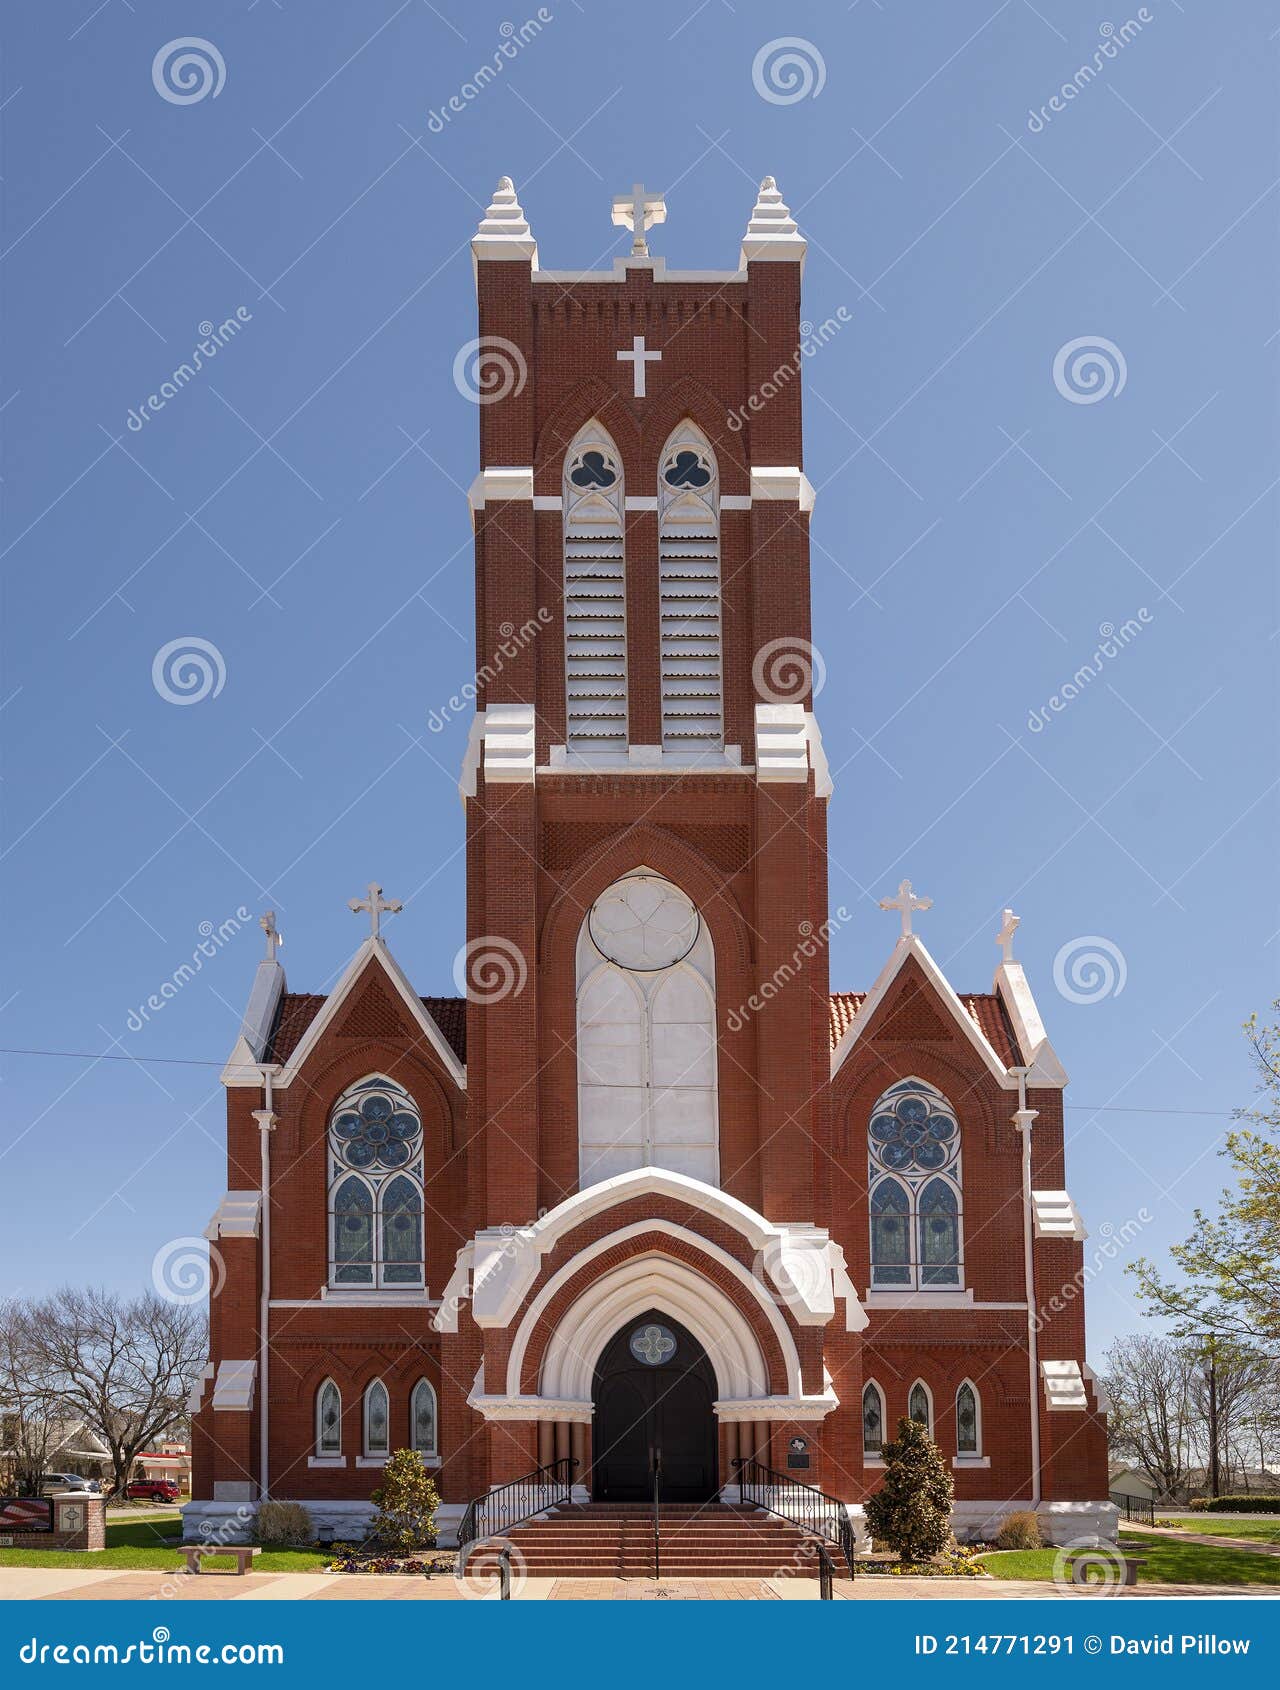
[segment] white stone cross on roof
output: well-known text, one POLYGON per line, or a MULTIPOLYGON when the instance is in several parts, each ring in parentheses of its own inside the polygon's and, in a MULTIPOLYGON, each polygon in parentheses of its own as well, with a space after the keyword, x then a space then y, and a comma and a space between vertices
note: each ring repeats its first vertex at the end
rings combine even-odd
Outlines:
POLYGON ((380 917, 383 912, 399 913, 404 906, 400 900, 383 900, 381 885, 372 881, 368 886, 366 899, 349 899, 349 908, 355 913, 368 912, 371 923, 371 936, 376 939, 380 937, 380 917))
POLYGON ((629 194, 615 195, 613 199, 612 218, 613 225, 631 228, 634 233, 632 256, 648 256, 648 248, 645 233, 651 226, 664 223, 666 219, 665 198, 660 194, 648 194, 641 183, 636 183, 629 194))
POLYGON ((277 949, 284 943, 275 923, 275 910, 268 910, 258 921, 266 936, 266 960, 275 962, 277 949))
POLYGON ((1012 909, 1006 907, 1003 911, 1003 924, 995 939, 1002 951, 1003 962, 1010 963, 1014 961, 1013 952, 1014 935, 1020 923, 1020 918, 1014 914, 1012 909))
POLYGON ((901 915, 902 927, 902 937, 910 937, 912 933, 912 915, 917 910, 926 910, 931 908, 933 900, 928 897, 918 897, 914 894, 911 883, 907 878, 900 883, 896 897, 880 900, 880 908, 885 909, 898 909, 901 915))

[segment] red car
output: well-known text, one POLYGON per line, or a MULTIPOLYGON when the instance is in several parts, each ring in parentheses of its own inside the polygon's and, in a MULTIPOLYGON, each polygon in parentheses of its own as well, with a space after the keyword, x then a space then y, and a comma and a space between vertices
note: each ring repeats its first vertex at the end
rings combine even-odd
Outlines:
POLYGON ((178 1487, 172 1480, 161 1478, 134 1480, 127 1485, 126 1496, 132 1500, 150 1500, 154 1502, 175 1502, 180 1495, 178 1487))

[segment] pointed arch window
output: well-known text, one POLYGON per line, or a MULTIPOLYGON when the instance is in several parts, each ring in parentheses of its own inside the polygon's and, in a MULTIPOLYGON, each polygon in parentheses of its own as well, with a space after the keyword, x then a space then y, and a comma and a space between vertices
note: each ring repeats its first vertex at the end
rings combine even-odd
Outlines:
POLYGON ((917 1380, 913 1385, 909 1394, 908 1405, 909 1418, 923 1426, 932 1436, 933 1424, 933 1407, 931 1393, 923 1381, 917 1380))
POLYGON ((981 1415, 980 1400, 976 1389, 970 1381, 966 1380, 959 1386, 956 1396, 956 1449, 958 1457, 978 1457, 982 1454, 981 1415))
POLYGON ((908 1078, 887 1089, 874 1106, 868 1128, 868 1175, 870 1199, 872 1287, 885 1289, 960 1290, 963 1284, 961 1136, 955 1109, 941 1092, 919 1078, 908 1078))
POLYGON ((669 439, 660 459, 658 486, 660 656, 663 747, 668 750, 693 753, 723 749, 723 694, 719 478, 715 455, 704 434, 686 418, 669 439))
POLYGON ((423 1131, 419 1109, 405 1089, 384 1075, 372 1075, 353 1084, 340 1096, 331 1113, 328 1134, 330 1285, 335 1288, 422 1288, 424 1284, 423 1178, 423 1131))
POLYGON ((434 1388, 428 1380, 422 1378, 413 1389, 410 1405, 410 1423, 411 1447, 423 1455, 434 1456, 438 1454, 438 1425, 437 1400, 434 1388))
POLYGON ((883 1394, 876 1382, 872 1381, 865 1385, 862 1397, 863 1454, 866 1459, 881 1459, 884 1442, 885 1411, 883 1394))
POLYGON ((628 742, 624 479, 620 456, 608 434, 593 421, 580 430, 566 453, 563 480, 564 606, 564 653, 566 684, 566 742, 570 750, 589 752, 625 750, 628 742))
POLYGON ((365 1390, 363 1405, 363 1455, 370 1460, 389 1455, 390 1432, 389 1423, 389 1399, 386 1387, 380 1380, 374 1380, 365 1390))
POLYGON ((676 885, 643 867, 617 881, 596 899, 580 928, 577 952, 577 1043, 580 1188, 639 1167, 657 1165, 716 1185, 719 1181, 715 965, 711 935, 692 901, 676 885))
POLYGON ((336 1384, 327 1378, 320 1386, 316 1396, 315 1455, 321 1459, 340 1457, 342 1447, 341 1432, 342 1410, 341 1397, 336 1384))

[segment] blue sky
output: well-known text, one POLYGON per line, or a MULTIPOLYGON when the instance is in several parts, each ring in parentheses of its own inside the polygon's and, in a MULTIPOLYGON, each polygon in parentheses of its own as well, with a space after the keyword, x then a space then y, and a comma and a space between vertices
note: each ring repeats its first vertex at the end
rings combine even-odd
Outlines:
MULTIPOLYGON (((897 920, 875 907, 905 873, 935 902, 918 929, 959 990, 989 988, 1001 906, 1021 914, 1018 948, 1069 1073, 1069 1184, 1095 1235, 1150 1211, 1135 1248, 1158 1256, 1220 1182, 1216 1142, 1253 1083, 1239 1024, 1274 992, 1276 787, 1276 52, 1270 7, 1189 0, 1098 13, 1067 0, 766 5, 724 0, 629 9, 557 0, 497 78, 443 125, 428 122, 535 10, 447 0, 237 0, 223 5, 74 0, 10 8, 5 69, 4 372, 4 1047, 204 1060, 210 1067, 4 1055, 0 1156, 9 1190, 0 1285, 37 1290, 68 1276, 135 1286, 167 1240, 201 1231, 224 1184, 219 1064, 229 1050, 261 945, 256 914, 277 908, 292 989, 324 990, 361 938, 346 902, 374 875, 407 904, 389 936, 421 992, 447 992, 463 928, 462 818, 454 788, 467 722, 429 734, 428 714, 467 679, 471 663, 470 483, 477 415, 452 380, 454 355, 475 330, 469 238, 499 174, 513 174, 548 268, 604 265, 628 238, 609 224, 610 197, 639 178, 668 194, 668 221, 652 242, 676 267, 732 267, 760 176, 773 172, 809 240, 805 316, 849 320, 807 364, 806 469, 815 486, 814 623, 829 678, 817 705, 837 783, 830 813, 831 899, 855 912, 834 943, 833 986, 867 986, 892 946, 897 920), (152 682, 156 653, 191 636, 216 647, 217 694, 177 707, 152 682), (157 52, 183 34, 214 44, 216 94, 177 104, 152 81, 157 52), (241 327, 201 375, 138 429, 128 415, 238 307, 241 327), (253 917, 140 1032, 129 1014, 241 908, 253 917), (1120 953, 1101 997, 1054 977, 1091 935, 1120 953), (1053 370, 1061 347, 1102 340, 1109 392, 1075 386, 1053 370), (1140 627, 1059 712, 1048 702, 1099 647, 1099 628, 1140 627), (771 85, 768 46, 801 37, 799 82, 771 85), (1098 63, 1072 99, 1032 120, 1081 67, 1098 63)), ((1137 1321, 1119 1260, 1102 1268, 1091 1302, 1091 1352, 1137 1321)))

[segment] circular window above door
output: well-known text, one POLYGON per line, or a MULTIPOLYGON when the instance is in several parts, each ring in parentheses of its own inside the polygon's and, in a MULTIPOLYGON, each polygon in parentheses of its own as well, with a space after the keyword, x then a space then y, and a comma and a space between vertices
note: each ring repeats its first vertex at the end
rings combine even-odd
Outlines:
POLYGON ((700 934, 700 916, 689 898, 670 882, 652 875, 631 875, 614 884, 597 899, 589 915, 589 932, 592 940, 605 959, 634 972, 657 972, 681 961, 693 948, 700 934))
POLYGON ((674 1334, 664 1325, 651 1322, 635 1328, 629 1339, 629 1349, 634 1358, 648 1366, 660 1366, 672 1359, 677 1349, 677 1341, 674 1334))

